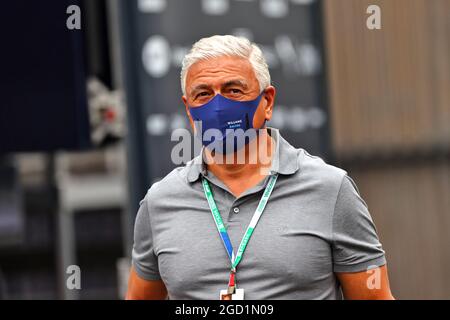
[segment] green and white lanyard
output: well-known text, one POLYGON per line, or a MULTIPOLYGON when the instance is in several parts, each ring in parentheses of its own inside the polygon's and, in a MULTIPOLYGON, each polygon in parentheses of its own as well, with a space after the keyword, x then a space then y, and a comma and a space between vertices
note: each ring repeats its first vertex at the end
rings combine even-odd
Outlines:
POLYGON ((236 269, 242 258, 244 252, 252 234, 264 210, 276 183, 278 175, 275 174, 270 177, 266 187, 253 216, 241 241, 236 255, 235 256, 231 242, 216 204, 209 184, 206 178, 202 178, 202 183, 205 195, 207 200, 219 234, 221 238, 231 262, 231 268, 228 286, 228 294, 232 294, 235 293, 236 285, 235 277, 236 269))

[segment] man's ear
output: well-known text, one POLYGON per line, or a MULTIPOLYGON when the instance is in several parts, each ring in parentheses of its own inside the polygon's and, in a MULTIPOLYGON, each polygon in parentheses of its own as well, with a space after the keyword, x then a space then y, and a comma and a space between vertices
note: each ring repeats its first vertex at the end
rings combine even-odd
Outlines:
POLYGON ((189 108, 188 101, 187 99, 183 94, 182 98, 183 104, 184 102, 186 112, 192 129, 195 134, 195 129, 194 122, 190 113, 189 108))
POLYGON ((269 86, 264 90, 263 100, 264 98, 266 103, 264 108, 265 116, 266 121, 269 121, 272 117, 273 109, 275 101, 276 91, 275 87, 273 86, 269 86))

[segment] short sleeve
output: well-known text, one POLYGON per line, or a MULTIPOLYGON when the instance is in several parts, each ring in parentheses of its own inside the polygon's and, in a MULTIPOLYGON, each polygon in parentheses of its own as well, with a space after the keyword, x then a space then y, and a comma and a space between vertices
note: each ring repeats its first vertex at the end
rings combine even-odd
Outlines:
POLYGON ((371 268, 381 266, 386 263, 385 254, 376 232, 376 228, 371 217, 366 204, 361 197, 354 181, 346 174, 342 181, 338 194, 333 215, 332 230, 333 268, 335 272, 358 272, 365 271, 371 268))
POLYGON ((151 229, 147 200, 145 197, 140 203, 140 206, 136 217, 134 231, 134 243, 132 253, 132 262, 135 270, 139 277, 145 280, 160 280, 161 278, 159 273, 157 256, 155 255, 153 243, 153 237, 151 229))

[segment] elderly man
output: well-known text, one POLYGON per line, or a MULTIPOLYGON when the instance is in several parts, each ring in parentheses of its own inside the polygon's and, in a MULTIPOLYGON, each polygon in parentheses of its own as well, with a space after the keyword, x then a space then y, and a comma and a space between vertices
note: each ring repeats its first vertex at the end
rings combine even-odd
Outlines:
POLYGON ((210 37, 198 40, 184 59, 181 74, 182 97, 193 131, 202 139, 203 147, 200 155, 182 167, 177 168, 151 187, 142 201, 136 218, 132 264, 127 299, 343 299, 392 299, 387 276, 385 255, 365 203, 359 195, 354 183, 345 171, 327 164, 320 159, 290 145, 276 129, 264 126, 272 116, 276 90, 270 83, 270 74, 261 50, 247 39, 227 35, 210 37), (233 130, 240 133, 230 134, 233 130))

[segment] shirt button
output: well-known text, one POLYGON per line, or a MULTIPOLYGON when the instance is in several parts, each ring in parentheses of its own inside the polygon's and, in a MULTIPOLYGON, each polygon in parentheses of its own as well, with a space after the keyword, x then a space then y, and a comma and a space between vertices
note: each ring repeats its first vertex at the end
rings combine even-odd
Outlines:
POLYGON ((238 207, 234 207, 233 210, 233 212, 237 214, 238 212, 239 214, 240 209, 238 207))

